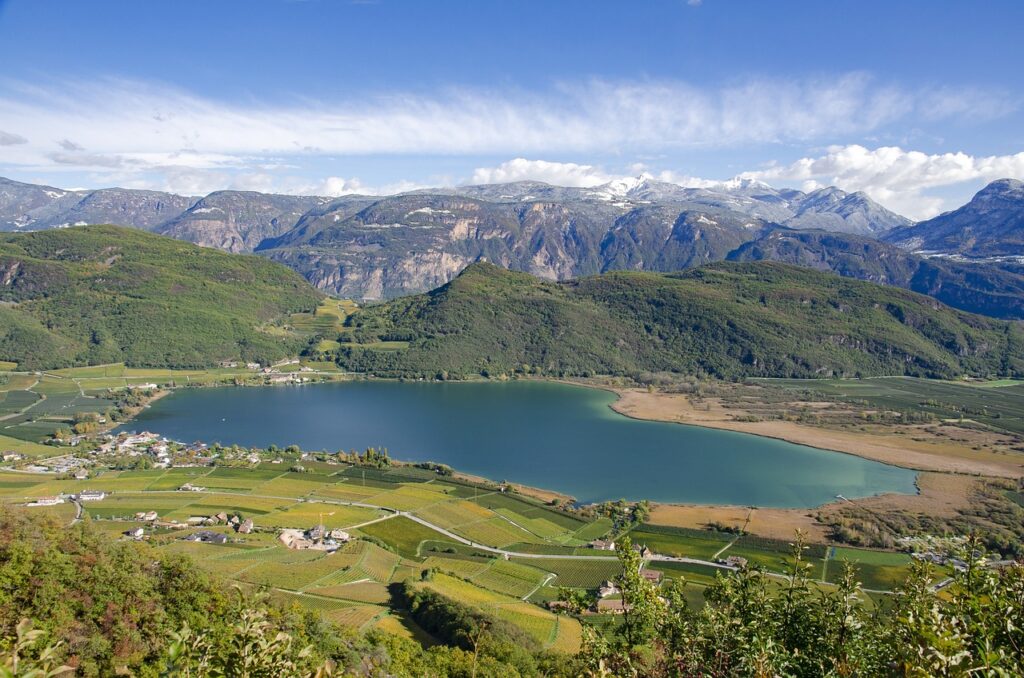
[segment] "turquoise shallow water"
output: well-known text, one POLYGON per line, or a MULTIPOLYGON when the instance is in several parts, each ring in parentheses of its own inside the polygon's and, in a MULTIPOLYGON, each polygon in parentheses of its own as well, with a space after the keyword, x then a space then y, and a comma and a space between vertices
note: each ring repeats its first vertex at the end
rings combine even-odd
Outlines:
POLYGON ((585 502, 619 498, 661 501, 782 507, 812 507, 832 500, 839 494, 851 499, 886 492, 915 493, 915 472, 847 455, 745 434, 675 424, 632 420, 609 409, 614 393, 545 382, 471 383, 409 383, 368 381, 290 387, 187 389, 160 400, 124 428, 153 431, 178 440, 257 446, 298 444, 305 450, 365 449, 370 446, 387 447, 394 458, 446 463, 461 471, 566 492, 585 502))

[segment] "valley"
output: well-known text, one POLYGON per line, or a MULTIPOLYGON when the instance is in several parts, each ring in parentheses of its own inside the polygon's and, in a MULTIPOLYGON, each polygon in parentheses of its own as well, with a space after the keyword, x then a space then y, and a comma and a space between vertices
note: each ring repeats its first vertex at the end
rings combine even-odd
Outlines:
MULTIPOLYGON (((429 571, 416 585, 453 597, 519 627, 539 645, 565 653, 579 650, 582 624, 597 624, 607 617, 593 612, 578 617, 557 615, 547 608, 568 590, 593 591, 620 572, 618 557, 593 545, 610 533, 651 546, 646 568, 664 581, 685 577, 691 602, 700 606, 704 589, 715 582, 715 572, 728 572, 747 562, 763 564, 782 581, 788 542, 723 533, 625 524, 614 506, 577 511, 554 508, 508 490, 504 484, 468 482, 427 469, 393 464, 378 468, 298 451, 269 449, 258 453, 264 460, 255 465, 223 463, 213 468, 196 465, 137 471, 96 470, 87 480, 56 480, 25 473, 0 473, 5 501, 31 501, 51 495, 81 496, 90 490, 100 498, 78 501, 93 530, 113 536, 137 533, 160 554, 188 554, 201 567, 245 587, 267 587, 278 600, 312 610, 337 623, 365 631, 376 627, 415 638, 425 634, 394 596, 394 586, 429 571), (320 524, 343 542, 323 549, 291 550, 276 537, 280 528, 313 529, 320 524), (252 520, 253 530, 242 532, 220 515, 252 520)), ((830 589, 841 562, 853 562, 871 591, 867 601, 881 601, 908 571, 910 556, 868 550, 815 547, 808 553, 816 586, 830 589)), ((74 515, 73 498, 64 502, 25 509, 37 514, 74 515)))

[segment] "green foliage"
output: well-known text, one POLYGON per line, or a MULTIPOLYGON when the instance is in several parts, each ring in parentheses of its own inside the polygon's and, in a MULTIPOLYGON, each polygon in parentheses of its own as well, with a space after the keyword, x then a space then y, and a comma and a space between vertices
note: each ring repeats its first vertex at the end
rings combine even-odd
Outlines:
POLYGON ((1020 675, 1024 667, 1024 630, 1017 623, 1024 611, 1024 566, 1016 564, 1000 569, 984 566, 980 544, 972 540, 965 549, 969 567, 953 575, 953 583, 938 597, 930 586, 934 574, 927 564, 918 564, 904 588, 892 599, 890 611, 865 605, 852 569, 848 567, 834 589, 822 589, 809 579, 810 566, 803 560, 804 548, 799 538, 794 545, 788 574, 780 583, 755 568, 721 577, 703 594, 707 604, 698 611, 688 606, 683 579, 664 584, 659 596, 653 595, 653 587, 641 577, 632 575, 640 562, 636 552, 625 545, 618 551, 625 571, 619 581, 628 612, 614 639, 589 636, 580 660, 595 675, 808 676, 905 676, 1020 675))
MULTIPOLYGON (((641 554, 624 538, 619 541, 617 579, 625 609, 620 623, 587 625, 581 654, 569 657, 539 652, 538 640, 518 626, 410 580, 391 589, 396 605, 437 643, 427 650, 410 640, 374 631, 363 635, 331 625, 314 612, 276 607, 264 597, 229 592, 183 557, 172 557, 141 543, 112 541, 87 521, 64 528, 50 518, 4 508, 0 512, 0 677, 67 675, 106 675, 227 677, 362 675, 367 676, 692 676, 1012 676, 1024 674, 1024 564, 986 565, 981 543, 968 539, 960 555, 966 564, 938 594, 932 588, 937 574, 928 564, 918 563, 903 588, 881 606, 869 603, 848 567, 833 587, 824 588, 812 579, 803 543, 795 541, 786 577, 770 576, 754 567, 720 576, 703 591, 704 606, 691 608, 684 572, 659 586, 641 576, 641 554)), ((591 600, 580 592, 562 591, 562 597, 580 609, 591 600)))
POLYGON ((424 629, 447 644, 478 654, 497 659, 515 669, 520 674, 529 675, 537 673, 536 656, 540 649, 536 641, 519 627, 425 588, 418 588, 408 581, 400 586, 400 595, 412 618, 424 629))
POLYGON ((73 671, 72 667, 59 664, 57 659, 62 642, 43 645, 47 635, 39 629, 33 630, 31 620, 23 619, 15 628, 16 635, 13 641, 13 646, 0 667, 0 678, 49 678, 69 674, 73 671))
POLYGON ((383 352, 343 343, 337 361, 343 368, 385 375, 436 378, 530 374, 590 376, 594 374, 637 375, 646 372, 676 372, 734 378, 753 376, 805 377, 901 374, 935 377, 1024 373, 1024 331, 1016 325, 956 311, 911 292, 775 263, 715 264, 676 274, 615 272, 557 284, 484 264, 473 264, 451 283, 431 292, 363 309, 346 320, 356 339, 367 343, 400 336, 409 342, 408 349, 383 352))
POLYGON ((22 369, 57 368, 77 365, 122 362, 132 366, 191 368, 214 366, 221 360, 238 359, 270 362, 299 350, 300 338, 264 332, 260 328, 293 312, 313 310, 322 296, 291 270, 258 257, 233 255, 140 231, 112 226, 92 226, 0 236, 0 275, 8 282, 0 288, 0 300, 14 305, 0 305, 0 358, 16 361, 22 369))

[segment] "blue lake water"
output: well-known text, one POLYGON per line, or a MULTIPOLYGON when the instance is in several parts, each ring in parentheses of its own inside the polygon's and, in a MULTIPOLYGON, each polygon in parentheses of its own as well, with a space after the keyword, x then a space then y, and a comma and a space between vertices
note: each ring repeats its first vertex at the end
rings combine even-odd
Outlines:
POLYGON ((611 411, 614 393, 546 382, 470 383, 411 383, 364 381, 291 387, 185 389, 157 401, 124 429, 153 431, 177 440, 258 446, 297 444, 305 450, 361 450, 371 446, 386 447, 395 459, 447 463, 460 471, 565 492, 584 502, 621 498, 673 502, 750 505, 770 507, 813 507, 830 501, 840 494, 850 499, 888 492, 915 493, 915 472, 847 455, 751 435, 676 424, 633 420, 611 411))

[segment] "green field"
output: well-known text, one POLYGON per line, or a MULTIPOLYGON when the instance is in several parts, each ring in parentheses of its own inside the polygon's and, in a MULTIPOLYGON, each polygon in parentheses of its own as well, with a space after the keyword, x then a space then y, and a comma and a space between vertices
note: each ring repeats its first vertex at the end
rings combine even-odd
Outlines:
POLYGON ((452 543, 448 538, 437 532, 408 518, 400 516, 395 518, 359 528, 360 533, 379 539, 390 545, 400 554, 407 557, 415 557, 419 556, 420 545, 425 541, 452 543))
POLYGON ((1024 433, 1024 383, 1014 380, 1003 380, 996 382, 954 382, 904 377, 888 377, 855 380, 779 379, 757 380, 764 383, 800 392, 820 393, 849 402, 861 403, 869 407, 898 411, 917 411, 926 412, 940 419, 958 420, 962 418, 1014 433, 1024 433), (991 384, 993 388, 982 388, 986 384, 991 384))
MULTIPOLYGON (((348 627, 367 630, 385 619, 414 636, 417 630, 403 626, 392 607, 392 586, 408 582, 434 590, 519 627, 543 647, 573 652, 581 643, 580 619, 548 612, 544 604, 559 597, 560 587, 592 590, 622 572, 615 554, 585 547, 583 537, 606 534, 611 526, 606 517, 592 522, 553 510, 527 498, 475 490, 473 499, 465 498, 467 486, 437 480, 433 474, 417 469, 365 470, 348 466, 308 462, 306 474, 282 471, 280 466, 155 469, 144 471, 105 471, 86 481, 58 480, 52 476, 0 471, 0 501, 17 503, 31 497, 92 488, 110 492, 104 500, 82 504, 88 521, 113 538, 138 525, 135 514, 153 510, 165 521, 227 513, 252 518, 258 531, 244 535, 223 524, 211 527, 144 526, 152 544, 164 552, 187 555, 205 569, 251 591, 260 588, 348 627), (500 543, 509 540, 512 552, 539 553, 541 557, 503 556, 455 541, 406 516, 378 509, 342 504, 346 499, 312 499, 348 487, 370 494, 357 500, 383 506, 404 505, 430 521, 480 542, 500 543), (349 532, 355 538, 336 552, 287 549, 278 538, 278 527, 307 528, 317 524, 345 528, 375 520, 349 532), (230 541, 220 546, 181 540, 201 528, 224 533, 230 541), (189 478, 209 489, 201 493, 174 490, 189 478), (586 558, 555 558, 550 555, 582 555, 586 558)), ((786 571, 787 542, 690 529, 645 525, 628 533, 634 541, 664 553, 710 559, 716 553, 745 556, 751 564, 778 573, 786 571)), ((889 591, 907 576, 908 555, 872 550, 813 546, 805 554, 819 587, 829 587, 841 577, 844 564, 851 563, 865 588, 889 591)), ((662 571, 667 580, 685 579, 684 597, 694 608, 704 606, 704 592, 721 570, 710 565, 651 561, 646 567, 662 571)), ((71 502, 30 510, 71 521, 76 511, 71 502)), ((773 592, 781 584, 773 577, 768 584, 773 592)))
POLYGON ((551 583, 558 586, 578 588, 596 588, 604 581, 615 577, 620 573, 621 569, 617 560, 581 560, 530 558, 520 558, 513 561, 514 562, 536 568, 546 572, 555 574, 557 578, 551 583))
POLYGON ((645 545, 657 552, 667 555, 710 560, 717 553, 722 550, 734 539, 734 535, 704 531, 649 525, 645 525, 630 532, 629 536, 634 543, 645 545))
POLYGON ((833 583, 841 579, 846 562, 852 565, 858 581, 866 588, 876 590, 890 590, 900 585, 907 577, 912 560, 908 554, 841 547, 834 547, 829 550, 829 561, 827 565, 825 580, 833 583))

